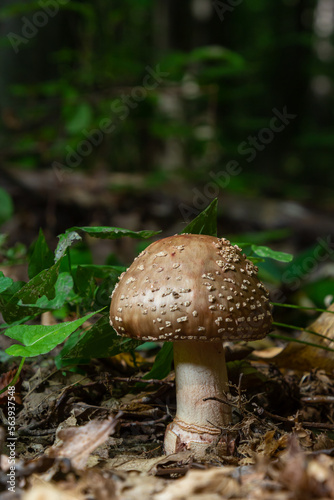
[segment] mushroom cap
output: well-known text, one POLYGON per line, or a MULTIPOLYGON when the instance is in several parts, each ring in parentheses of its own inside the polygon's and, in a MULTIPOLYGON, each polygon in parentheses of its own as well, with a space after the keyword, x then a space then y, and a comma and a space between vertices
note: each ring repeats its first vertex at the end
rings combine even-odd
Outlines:
POLYGON ((205 235, 181 234, 159 240, 149 245, 120 277, 112 295, 110 311, 110 323, 119 335, 145 340, 162 341, 198 340, 203 341, 236 340, 251 340, 263 338, 271 330, 272 318, 268 292, 257 276, 258 269, 241 251, 237 245, 233 245, 226 239, 205 235))

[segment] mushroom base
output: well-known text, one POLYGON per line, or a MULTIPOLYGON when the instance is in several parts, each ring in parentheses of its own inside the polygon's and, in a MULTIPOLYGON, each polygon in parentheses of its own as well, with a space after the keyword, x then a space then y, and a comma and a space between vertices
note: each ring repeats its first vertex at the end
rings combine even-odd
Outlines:
POLYGON ((180 420, 175 418, 173 422, 168 425, 166 430, 164 444, 165 452, 167 455, 186 450, 194 452, 195 456, 200 457, 205 455, 208 453, 214 453, 220 456, 227 456, 227 445, 220 431, 215 427, 210 426, 202 427, 197 426, 193 427, 180 420))
POLYGON ((174 342, 174 357, 177 411, 174 421, 167 428, 164 443, 165 453, 170 454, 185 449, 194 451, 196 455, 204 455, 208 447, 214 452, 221 454, 226 450, 223 440, 222 429, 231 423, 231 408, 226 402, 228 391, 228 383, 223 342, 201 342, 194 340, 174 342))

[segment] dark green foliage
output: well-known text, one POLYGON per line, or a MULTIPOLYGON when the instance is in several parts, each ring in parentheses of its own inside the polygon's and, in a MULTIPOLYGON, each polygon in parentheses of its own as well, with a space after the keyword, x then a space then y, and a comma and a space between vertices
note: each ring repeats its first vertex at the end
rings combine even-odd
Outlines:
POLYGON ((78 363, 85 358, 111 356, 124 351, 133 351, 141 342, 118 338, 110 326, 107 312, 86 332, 80 337, 77 330, 84 322, 110 304, 110 296, 119 275, 125 268, 118 266, 90 264, 91 257, 84 248, 76 254, 73 247, 74 259, 71 258, 71 246, 75 243, 81 242, 82 238, 79 233, 102 238, 114 239, 126 236, 142 239, 146 239, 160 233, 156 231, 133 231, 119 228, 101 227, 74 227, 59 236, 59 242, 54 255, 47 246, 43 232, 40 230, 39 236, 30 253, 28 270, 31 278, 28 283, 16 282, 0 273, 0 301, 2 314, 6 322, 4 334, 24 344, 11 346, 6 352, 12 355, 26 357, 36 356, 48 352, 74 332, 73 338, 64 348, 63 356, 75 356, 78 363), (62 322, 54 326, 30 325, 21 324, 40 316, 45 311, 54 311, 56 315, 64 308, 69 312, 74 308, 84 317, 71 322, 62 322), (87 311, 95 311, 87 315, 87 311))
POLYGON ((42 230, 40 228, 39 236, 36 242, 33 246, 32 253, 29 260, 28 273, 30 279, 31 279, 45 269, 51 267, 54 262, 54 257, 53 253, 49 248, 47 244, 42 230))
MULTIPOLYGON (((90 358, 111 357, 123 352, 132 352, 143 343, 138 340, 118 336, 109 323, 110 296, 120 274, 125 268, 121 266, 91 264, 91 254, 84 245, 80 234, 112 239, 124 236, 145 239, 157 235, 157 231, 131 231, 119 228, 99 227, 76 227, 68 230, 59 237, 59 243, 53 255, 47 245, 42 230, 29 256, 29 274, 31 278, 28 283, 16 282, 0 273, 0 300, 2 312, 6 323, 3 327, 3 334, 19 342, 6 350, 7 355, 31 357, 47 353, 61 343, 66 342, 56 360, 57 367, 62 368, 70 367, 89 362, 90 358), (56 325, 26 324, 37 319, 44 311, 50 311, 60 320, 74 312, 78 318, 73 321, 59 321, 56 325), (98 320, 83 330, 82 325, 88 322, 96 313, 98 320)), ((291 255, 283 252, 273 251, 268 246, 245 243, 240 243, 249 258, 260 262, 260 272, 275 283, 279 283, 287 273, 294 270, 288 262, 292 259, 291 255)), ((217 235, 217 200, 215 199, 182 231, 188 233, 217 235)), ((172 343, 166 342, 159 352, 152 368, 145 378, 163 378, 170 372, 173 356, 172 343)), ((323 300, 325 291, 330 290, 331 284, 328 280, 324 283, 320 282, 309 291, 310 296, 314 296, 315 302, 323 300)), ((264 234, 262 238, 258 236, 257 241, 262 244, 266 239, 264 234)))
POLYGON ((67 248, 77 241, 80 241, 82 237, 79 233, 81 232, 90 236, 103 239, 117 239, 126 236, 134 238, 143 239, 151 238, 155 235, 159 234, 160 231, 133 231, 125 229, 112 227, 74 227, 69 229, 63 234, 59 236, 59 242, 55 254, 56 261, 60 259, 66 252, 67 248))
MULTIPOLYGON (((3 317, 7 323, 10 323, 26 316, 33 315, 41 311, 33 309, 30 305, 35 305, 39 298, 45 297, 48 300, 54 298, 55 290, 55 285, 58 277, 60 261, 49 268, 42 271, 25 284, 6 301, 2 310, 3 317)), ((42 304, 46 304, 44 300, 42 304)))
POLYGON ((109 357, 114 356, 122 352, 134 351, 136 347, 142 343, 141 341, 124 337, 119 337, 110 325, 109 318, 109 312, 107 312, 87 331, 82 335, 78 341, 66 354, 65 358, 84 359, 109 357))
POLYGON ((171 369, 173 358, 173 342, 165 342, 163 346, 157 355, 153 366, 149 373, 144 376, 144 378, 149 379, 162 379, 167 376, 171 369))
POLYGON ((0 188, 0 225, 1 225, 8 220, 12 216, 13 212, 13 203, 11 198, 7 192, 4 189, 0 188))
POLYGON ((198 215, 194 220, 190 222, 182 232, 183 233, 201 234, 205 234, 213 236, 217 236, 217 199, 214 199, 209 206, 198 215))
POLYGON ((4 81, 0 89, 0 107, 14 109, 13 117, 25 126, 15 128, 5 124, 0 145, 6 159, 25 168, 53 167, 58 180, 68 173, 81 169, 93 169, 99 159, 113 166, 113 171, 150 173, 161 179, 168 175, 157 156, 151 153, 172 138, 181 144, 183 155, 172 164, 173 172, 199 182, 207 181, 209 172, 221 170, 231 159, 239 158, 244 174, 233 177, 223 189, 255 196, 261 193, 304 200, 323 194, 325 199, 330 199, 329 186, 333 184, 333 171, 330 167, 333 150, 333 95, 330 90, 334 72, 330 57, 331 35, 319 31, 318 22, 321 10, 317 2, 231 2, 207 2, 208 13, 199 19, 192 2, 157 2, 153 0, 112 2, 94 1, 57 3, 58 13, 48 19, 48 23, 19 45, 17 54, 7 34, 11 32, 22 37, 23 15, 32 21, 36 12, 42 11, 41 2, 15 0, 0 7, 1 36, 0 71, 4 81), (260 130, 269 126, 273 108, 280 110, 285 106, 296 118, 287 130, 280 131, 267 145, 249 146, 249 137, 258 137, 260 130), (77 156, 76 161, 69 161, 69 152, 79 153, 81 141, 89 141, 93 154, 77 156), (150 74, 148 69, 164 73, 150 88, 145 87, 145 77, 150 74), (168 93, 178 113, 169 113, 161 103, 168 93), (138 87, 144 89, 144 99, 133 99, 132 91, 138 87), (105 130, 102 124, 110 120, 110 127, 105 130), (202 135, 203 127, 209 133, 202 135))
POLYGON ((1 270, 0 272, 0 293, 4 292, 7 289, 13 284, 13 280, 11 278, 7 277, 6 278, 1 270))

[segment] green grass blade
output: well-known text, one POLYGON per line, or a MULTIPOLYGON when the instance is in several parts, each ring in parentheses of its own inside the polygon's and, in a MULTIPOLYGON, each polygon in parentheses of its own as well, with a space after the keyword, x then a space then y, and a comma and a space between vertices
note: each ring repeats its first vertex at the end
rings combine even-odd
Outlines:
POLYGON ((334 340, 329 337, 326 336, 317 332, 307 329, 293 325, 289 325, 284 323, 274 322, 273 323, 274 325, 295 330, 299 330, 308 333, 313 334, 324 339, 329 341, 334 342, 334 340))
POLYGON ((303 344, 307 346, 318 348, 322 349, 327 351, 334 352, 334 349, 320 344, 317 344, 302 340, 291 337, 284 335, 271 333, 268 335, 272 338, 274 338, 282 340, 289 342, 293 342, 303 344))

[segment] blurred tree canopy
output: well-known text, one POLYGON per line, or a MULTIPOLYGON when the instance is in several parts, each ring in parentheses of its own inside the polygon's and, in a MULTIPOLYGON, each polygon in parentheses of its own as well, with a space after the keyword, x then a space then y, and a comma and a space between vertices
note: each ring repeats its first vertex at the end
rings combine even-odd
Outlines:
POLYGON ((200 181, 213 172, 217 174, 233 159, 243 164, 243 176, 234 176, 227 189, 255 194, 262 192, 275 197, 290 197, 304 201, 315 199, 325 203, 330 200, 330 185, 334 179, 331 161, 334 146, 333 103, 333 57, 334 3, 330 0, 278 0, 274 2, 263 0, 115 0, 111 2, 104 0, 2 0, 0 10, 0 56, 1 166, 29 169, 54 169, 56 176, 75 169, 144 173, 161 182, 168 175, 182 176, 200 181))

